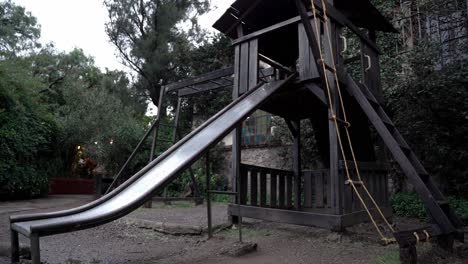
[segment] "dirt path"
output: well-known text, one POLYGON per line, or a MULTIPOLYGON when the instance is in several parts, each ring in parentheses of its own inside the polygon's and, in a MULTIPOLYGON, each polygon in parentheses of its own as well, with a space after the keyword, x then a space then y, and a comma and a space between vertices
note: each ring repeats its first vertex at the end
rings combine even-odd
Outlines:
MULTIPOLYGON (((49 237, 41 238, 42 260, 49 264, 62 263, 78 264, 87 263, 137 264, 146 263, 176 264, 181 263, 232 263, 236 264, 253 263, 257 264, 266 263, 384 263, 398 263, 398 253, 397 246, 382 247, 376 242, 377 238, 369 225, 362 225, 352 229, 343 235, 316 228, 297 226, 251 220, 243 227, 245 241, 258 243, 258 251, 238 258, 224 256, 220 253, 236 244, 238 231, 231 228, 218 233, 209 241, 205 234, 200 236, 181 236, 165 235, 150 229, 142 228, 127 219, 142 219, 161 222, 170 222, 188 225, 205 225, 206 208, 202 206, 194 207, 190 204, 183 203, 170 206, 156 205, 154 209, 139 209, 126 218, 92 229, 49 237)), ((468 263, 465 259, 453 257, 442 259, 434 257, 430 252, 430 247, 418 248, 421 253, 421 263, 468 263)), ((8 226, 6 205, 0 203, 0 241, 8 243, 8 226)), ((55 202, 47 201, 36 203, 36 207, 42 208, 47 207, 64 208, 83 204, 86 200, 74 199, 68 202, 55 202)), ((225 205, 217 204, 213 211, 215 223, 221 223, 227 220, 225 205)), ((0 263, 9 263, 8 258, 0 257, 0 263)), ((26 208, 21 202, 15 206, 26 208)))

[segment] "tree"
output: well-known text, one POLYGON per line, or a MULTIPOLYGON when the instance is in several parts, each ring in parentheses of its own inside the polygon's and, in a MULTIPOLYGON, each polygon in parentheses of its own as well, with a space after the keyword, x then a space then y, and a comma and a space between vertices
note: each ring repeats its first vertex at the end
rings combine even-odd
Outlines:
POLYGON ((41 99, 38 91, 45 87, 40 80, 31 76, 28 67, 29 61, 21 58, 0 61, 0 200, 7 198, 24 198, 37 196, 46 193, 48 189, 48 177, 55 174, 58 169, 55 162, 55 157, 57 138, 59 134, 59 127, 53 116, 44 105, 40 104, 41 99))
POLYGON ((40 28, 35 17, 34 17, 22 7, 16 5, 9 0, 0 2, 0 58, 5 58, 6 56, 17 55, 30 51, 41 46, 38 42, 40 35, 40 28))
POLYGON ((42 80, 45 86, 40 92, 43 102, 47 103, 49 110, 53 113, 62 130, 59 140, 60 152, 67 174, 72 173, 71 165, 74 161, 77 145, 86 150, 86 154, 105 167, 111 173, 118 167, 129 154, 146 128, 147 123, 144 117, 146 108, 146 102, 142 102, 136 95, 125 73, 118 71, 109 71, 102 73, 94 64, 93 59, 85 55, 82 50, 76 49, 68 53, 55 51, 52 46, 48 46, 32 57, 31 70, 32 75, 42 80))
POLYGON ((184 59, 185 53, 194 47, 190 40, 199 37, 200 30, 196 22, 197 15, 204 13, 208 8, 209 0, 105 0, 104 2, 108 10, 109 21, 106 25, 106 31, 111 41, 117 48, 124 63, 138 73, 140 90, 149 96, 156 106, 158 103, 161 86, 187 76, 187 69, 179 61, 184 59), (187 31, 180 30, 184 22, 192 22, 192 28, 187 31))
POLYGON ((411 71, 404 76, 400 76, 398 81, 390 88, 385 91, 387 102, 387 108, 391 110, 395 122, 405 136, 412 145, 426 168, 438 181, 444 190, 450 194, 468 197, 467 189, 468 185, 468 168, 466 162, 468 158, 468 130, 466 125, 468 118, 468 92, 467 88, 468 72, 468 60, 464 57, 443 66, 443 68, 438 67, 438 47, 420 45, 408 55, 408 61, 411 71))

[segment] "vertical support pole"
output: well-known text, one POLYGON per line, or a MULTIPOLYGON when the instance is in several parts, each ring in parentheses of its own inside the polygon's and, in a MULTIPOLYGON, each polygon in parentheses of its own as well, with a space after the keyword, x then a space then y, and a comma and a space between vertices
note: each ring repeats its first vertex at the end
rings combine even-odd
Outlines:
POLYGON ((19 236, 17 231, 11 229, 10 231, 11 237, 11 262, 14 263, 19 262, 19 236))
MULTIPOLYGON (((152 162, 155 156, 156 149, 157 145, 157 141, 159 130, 161 119, 163 115, 165 109, 163 107, 164 102, 163 99, 165 92, 165 88, 161 87, 159 100, 158 105, 158 111, 157 115, 156 122, 154 129, 152 142, 150 154, 149 163, 152 162)), ((144 208, 152 208, 152 199, 150 199, 144 204, 144 208)), ((164 188, 164 196, 166 197, 167 190, 168 189, 164 188)))
MULTIPOLYGON (((232 156, 232 183, 233 191, 238 193, 237 194, 234 201, 238 206, 238 213, 237 217, 233 216, 231 221, 238 224, 239 237, 239 241, 242 242, 242 219, 240 205, 241 207, 241 179, 240 175, 241 153, 241 137, 242 125, 240 122, 233 131, 232 156)), ((241 65, 241 57, 242 57, 240 44, 235 47, 235 57, 233 95, 233 99, 237 99, 240 95, 240 72, 243 67, 248 67, 248 65, 241 65)), ((243 37, 243 28, 241 23, 237 27, 237 37, 243 37)))
MULTIPOLYGON (((338 141, 337 128, 335 122, 329 120, 329 133, 330 155, 330 183, 328 187, 331 191, 330 199, 327 198, 331 205, 335 214, 339 215, 343 212, 340 189, 340 185, 345 183, 340 182, 339 167, 339 156, 338 141)), ((324 38, 324 55, 325 63, 331 67, 334 63, 336 66, 336 62, 339 52, 337 46, 337 37, 336 24, 332 23, 330 19, 322 23, 326 23, 329 30, 325 30, 323 38, 324 38), (329 39, 331 43, 331 48, 330 46, 329 39)), ((338 118, 340 113, 339 108, 340 103, 338 98, 336 81, 332 72, 326 71, 325 76, 328 80, 330 91, 330 95, 332 102, 332 106, 329 106, 329 119, 332 120, 332 111, 338 118)), ((334 1, 327 0, 332 6, 334 1)))
POLYGON ((179 127, 180 115, 182 99, 181 97, 178 97, 177 107, 176 110, 174 127, 173 128, 172 143, 175 144, 177 140, 179 131, 179 127))
POLYGON ((438 237, 437 238, 437 244, 439 248, 446 252, 453 252, 454 240, 454 236, 450 234, 448 235, 442 235, 438 237))
POLYGON ((407 245, 405 246, 400 246, 400 263, 403 264, 417 264, 417 251, 415 245, 407 245))
POLYGON ((239 241, 242 242, 242 223, 241 208, 242 182, 242 178, 240 174, 241 154, 241 128, 237 128, 234 132, 233 145, 233 164, 232 169, 234 174, 235 179, 237 179, 236 184, 236 191, 237 193, 236 198, 236 202, 238 206, 238 212, 237 221, 239 233, 239 241))
POLYGON ((296 211, 300 211, 302 206, 301 203, 302 180, 301 157, 301 129, 300 120, 294 120, 293 123, 295 130, 293 135, 294 139, 293 146, 293 160, 294 182, 294 204, 296 211))
MULTIPOLYGON (((177 109, 176 107, 175 122, 173 130, 172 141, 173 146, 176 143, 178 138, 182 138, 181 135, 179 128, 180 116, 181 107, 182 101, 182 97, 178 96, 177 109)), ((189 173, 192 183, 193 189, 193 193, 195 204, 198 205, 203 203, 203 199, 200 194, 200 189, 196 180, 195 175, 191 166, 187 169, 189 169, 189 173)))
POLYGON ((34 264, 40 264, 40 249, 39 238, 37 234, 31 234, 30 239, 30 243, 31 249, 30 247, 31 253, 31 263, 34 264))
POLYGON ((95 199, 97 199, 101 197, 102 195, 102 176, 103 175, 99 174, 95 176, 95 195, 95 199))
POLYGON ((212 217, 211 204, 210 189, 211 191, 210 184, 211 177, 210 172, 209 154, 209 150, 208 150, 205 157, 205 161, 206 179, 206 194, 207 214, 207 219, 208 235, 208 239, 212 238, 212 217))

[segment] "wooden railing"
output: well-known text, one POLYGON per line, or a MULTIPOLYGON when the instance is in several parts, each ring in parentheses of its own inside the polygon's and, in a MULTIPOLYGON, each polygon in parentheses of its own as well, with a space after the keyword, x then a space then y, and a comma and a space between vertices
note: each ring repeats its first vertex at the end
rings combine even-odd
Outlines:
POLYGON ((267 168, 251 165, 241 164, 240 170, 241 186, 240 203, 244 205, 284 209, 293 209, 293 194, 294 176, 292 171, 267 168))
MULTIPOLYGON (((328 170, 317 170, 313 171, 303 171, 304 185, 304 208, 313 208, 317 209, 322 208, 334 208, 332 196, 332 186, 330 186, 330 178, 328 170)), ((384 207, 388 206, 388 176, 387 171, 383 166, 371 163, 360 163, 359 168, 360 174, 363 181, 369 191, 374 198, 378 205, 384 207)), ((362 206, 351 186, 346 183, 347 177, 341 164, 340 172, 339 189, 340 191, 338 195, 343 207, 339 209, 340 214, 346 214, 364 210, 362 206)), ((356 184, 361 194, 369 208, 374 208, 373 204, 360 185, 356 184)), ((353 177, 353 179, 357 179, 352 165, 350 166, 349 171, 353 177)))

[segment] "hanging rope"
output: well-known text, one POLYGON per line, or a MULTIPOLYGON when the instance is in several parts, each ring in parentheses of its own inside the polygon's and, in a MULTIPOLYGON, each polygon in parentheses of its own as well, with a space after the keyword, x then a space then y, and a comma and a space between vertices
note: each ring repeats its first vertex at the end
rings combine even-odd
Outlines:
MULTIPOLYGON (((324 56, 322 53, 321 41, 318 33, 320 30, 317 17, 317 11, 313 0, 311 0, 312 11, 314 19, 316 39, 319 49, 320 57, 319 61, 325 75, 325 83, 327 90, 330 112, 331 116, 330 120, 334 122, 341 154, 342 154, 346 174, 349 183, 362 205, 365 209, 373 225, 384 243, 388 244, 394 241, 394 239, 385 237, 381 230, 378 226, 367 205, 358 190, 350 174, 348 165, 338 124, 338 119, 334 110, 331 94, 330 84, 326 75, 327 66, 325 63, 324 56)), ((331 35, 328 25, 328 18, 326 10, 326 6, 324 0, 321 0, 322 6, 324 25, 324 29, 327 36, 332 64, 331 71, 333 74, 340 101, 341 108, 343 112, 345 130, 355 167, 356 174, 361 185, 379 213, 393 233, 395 231, 384 215, 377 203, 368 190, 361 178, 357 161, 352 144, 349 129, 351 125, 348 121, 337 73, 336 65, 333 53, 333 47, 330 35, 331 35)))

